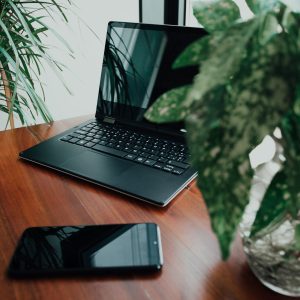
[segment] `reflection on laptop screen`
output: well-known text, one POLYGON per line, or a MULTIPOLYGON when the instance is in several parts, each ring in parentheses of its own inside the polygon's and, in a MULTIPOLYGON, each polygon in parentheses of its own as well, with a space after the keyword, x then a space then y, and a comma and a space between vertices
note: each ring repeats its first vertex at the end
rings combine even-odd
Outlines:
POLYGON ((172 68, 172 65, 178 56, 189 44, 205 35, 204 30, 196 28, 181 27, 175 26, 162 26, 111 22, 109 25, 105 49, 98 100, 97 115, 111 116, 115 118, 130 120, 137 122, 146 122, 143 116, 147 108, 162 94, 171 89, 192 83, 193 77, 198 73, 198 66, 193 66, 177 69, 172 68))

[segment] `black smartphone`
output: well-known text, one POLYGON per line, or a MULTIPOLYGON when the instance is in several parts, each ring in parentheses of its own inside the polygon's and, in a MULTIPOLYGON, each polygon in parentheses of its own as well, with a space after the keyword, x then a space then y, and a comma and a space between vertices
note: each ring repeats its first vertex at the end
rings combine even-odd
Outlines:
POLYGON ((121 274, 125 272, 134 272, 157 271, 161 269, 163 264, 163 259, 159 227, 153 223, 141 223, 139 224, 124 224, 100 225, 45 227, 33 227, 26 229, 22 235, 9 265, 7 272, 9 276, 16 277, 21 277, 49 275, 84 274, 121 274))

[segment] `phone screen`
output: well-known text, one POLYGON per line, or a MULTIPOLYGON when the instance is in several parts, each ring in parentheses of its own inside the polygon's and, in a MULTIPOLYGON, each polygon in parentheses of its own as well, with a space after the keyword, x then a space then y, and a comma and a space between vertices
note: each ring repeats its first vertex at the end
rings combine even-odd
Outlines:
POLYGON ((51 274, 71 272, 87 272, 106 273, 110 271, 115 271, 117 272, 134 270, 138 271, 151 270, 159 270, 162 266, 162 254, 159 229, 157 225, 152 223, 146 223, 142 224, 125 224, 103 225, 73 226, 45 227, 33 227, 25 230, 18 244, 8 269, 8 274, 15 276, 42 274, 51 274))

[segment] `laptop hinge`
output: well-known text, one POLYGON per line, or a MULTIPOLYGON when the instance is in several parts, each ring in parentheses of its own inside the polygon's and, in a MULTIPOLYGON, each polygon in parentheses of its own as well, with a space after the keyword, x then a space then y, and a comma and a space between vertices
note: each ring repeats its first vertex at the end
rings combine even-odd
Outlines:
POLYGON ((103 122, 113 124, 115 123, 115 118, 109 117, 104 117, 103 122))

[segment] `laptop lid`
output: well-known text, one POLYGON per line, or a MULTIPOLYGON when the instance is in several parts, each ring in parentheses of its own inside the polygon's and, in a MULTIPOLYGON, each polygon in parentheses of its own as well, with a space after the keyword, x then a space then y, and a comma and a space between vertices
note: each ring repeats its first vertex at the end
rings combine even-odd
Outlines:
POLYGON ((144 113, 160 95, 171 89, 193 83, 193 77, 198 73, 198 66, 191 66, 178 69, 174 69, 172 65, 178 56, 188 45, 207 34, 204 29, 188 27, 167 25, 159 25, 135 23, 119 22, 109 22, 108 27, 101 76, 96 114, 96 118, 110 117, 121 122, 129 123, 135 126, 166 132, 170 134, 182 135, 183 122, 168 124, 153 124, 144 119, 144 113))

